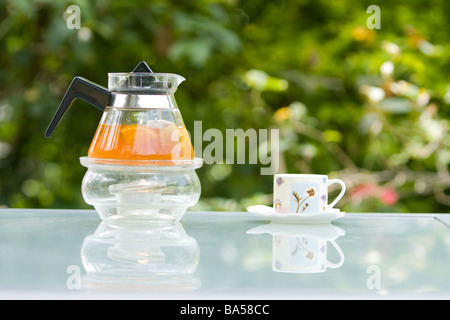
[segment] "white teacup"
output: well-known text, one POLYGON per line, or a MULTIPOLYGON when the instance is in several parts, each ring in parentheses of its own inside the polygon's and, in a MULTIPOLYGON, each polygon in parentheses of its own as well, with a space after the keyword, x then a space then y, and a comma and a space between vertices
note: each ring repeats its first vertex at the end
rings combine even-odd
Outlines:
POLYGON ((336 203, 342 198, 346 191, 346 187, 343 181, 339 179, 328 179, 328 175, 308 174, 276 174, 274 177, 273 202, 273 207, 276 213, 319 213, 331 211, 336 203), (338 183, 342 188, 340 193, 332 203, 328 204, 328 190, 329 186, 338 183))

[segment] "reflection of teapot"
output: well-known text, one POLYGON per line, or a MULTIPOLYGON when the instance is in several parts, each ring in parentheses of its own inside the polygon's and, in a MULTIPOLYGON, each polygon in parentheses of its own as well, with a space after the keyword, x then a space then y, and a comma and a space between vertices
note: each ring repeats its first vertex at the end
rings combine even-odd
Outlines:
POLYGON ((186 79, 178 75, 166 73, 153 73, 145 62, 141 62, 131 73, 108 73, 108 89, 80 77, 74 78, 52 120, 46 132, 46 136, 50 137, 75 98, 81 98, 101 110, 103 114, 88 152, 88 156, 80 158, 81 164, 89 169, 82 182, 82 191, 85 201, 95 207, 102 219, 117 215, 131 217, 136 216, 160 220, 179 220, 186 210, 197 202, 200 195, 200 183, 195 172, 202 164, 202 160, 195 157, 191 141, 175 100, 174 94, 179 84, 186 79), (167 186, 158 198, 154 196, 155 187, 158 183, 167 186), (134 194, 142 199, 138 205, 132 202, 120 200, 132 198, 134 194))
POLYGON ((292 225, 272 223, 254 228, 247 232, 251 234, 268 233, 273 234, 272 253, 272 270, 279 272, 304 273, 312 273, 325 272, 327 268, 339 268, 344 262, 344 256, 342 251, 335 241, 339 237, 345 234, 344 230, 330 224, 310 225, 292 225), (334 263, 327 260, 327 241, 332 244, 340 256, 340 262, 334 263))
POLYGON ((200 281, 193 276, 199 261, 200 250, 195 239, 187 235, 182 225, 178 222, 147 221, 138 223, 134 223, 127 221, 102 221, 94 234, 84 238, 81 251, 81 259, 86 272, 82 280, 83 287, 93 289, 105 289, 110 288, 119 289, 166 290, 177 291, 194 290, 200 287, 200 281))

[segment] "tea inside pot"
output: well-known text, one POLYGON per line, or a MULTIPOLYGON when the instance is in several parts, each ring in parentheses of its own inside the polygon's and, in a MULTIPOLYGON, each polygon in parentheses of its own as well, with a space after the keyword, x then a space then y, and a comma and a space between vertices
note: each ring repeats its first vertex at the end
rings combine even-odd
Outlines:
POLYGON ((112 108, 108 107, 105 111, 101 122, 98 127, 88 152, 88 156, 93 158, 110 159, 139 160, 184 160, 193 159, 195 155, 188 132, 181 118, 179 110, 157 109, 142 110, 132 109, 112 108))

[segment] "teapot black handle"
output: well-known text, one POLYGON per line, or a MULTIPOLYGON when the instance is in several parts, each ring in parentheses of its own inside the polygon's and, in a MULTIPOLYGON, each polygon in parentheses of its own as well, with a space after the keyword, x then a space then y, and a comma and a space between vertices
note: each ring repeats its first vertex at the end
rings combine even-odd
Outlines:
POLYGON ((50 137, 75 98, 79 98, 91 104, 102 111, 107 107, 111 94, 111 93, 108 89, 86 79, 81 77, 75 77, 72 81, 63 98, 45 133, 46 138, 50 137))

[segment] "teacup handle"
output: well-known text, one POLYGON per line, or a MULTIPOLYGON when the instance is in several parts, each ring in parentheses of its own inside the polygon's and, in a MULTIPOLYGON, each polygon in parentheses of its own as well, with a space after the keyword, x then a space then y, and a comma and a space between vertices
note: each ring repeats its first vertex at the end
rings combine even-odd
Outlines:
POLYGON ((327 267, 333 268, 337 268, 341 266, 344 262, 344 255, 341 249, 335 242, 336 241, 330 240, 330 242, 334 247, 338 253, 340 257, 340 261, 336 263, 333 263, 328 260, 326 260, 326 263, 327 267))
POLYGON ((340 193, 332 203, 328 205, 328 209, 332 209, 337 202, 344 196, 346 189, 345 183, 342 180, 338 179, 329 179, 328 182, 327 186, 328 188, 332 185, 337 183, 338 184, 340 185, 342 189, 340 193))

